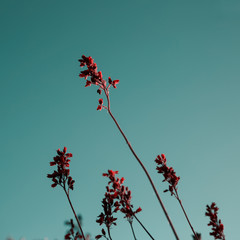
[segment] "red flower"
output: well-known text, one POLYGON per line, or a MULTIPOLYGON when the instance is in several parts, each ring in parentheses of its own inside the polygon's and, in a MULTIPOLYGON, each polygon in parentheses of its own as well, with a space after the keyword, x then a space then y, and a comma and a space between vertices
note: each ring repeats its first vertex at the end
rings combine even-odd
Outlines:
POLYGON ((67 152, 67 148, 65 146, 62 152, 59 148, 57 151, 57 155, 52 159, 55 161, 51 162, 50 161, 50 166, 58 165, 57 166, 57 171, 55 171, 51 174, 48 174, 47 177, 52 179, 53 183, 51 186, 54 188, 58 185, 65 187, 66 182, 68 186, 68 188, 73 190, 73 186, 75 181, 69 176, 70 170, 68 169, 70 160, 71 159, 68 159, 72 157, 72 153, 65 153, 67 152))
MULTIPOLYGON (((116 88, 116 84, 120 83, 119 82, 119 80, 113 80, 113 82, 110 76, 108 79, 108 87, 107 85, 107 81, 103 79, 103 75, 101 71, 98 72, 97 69, 97 65, 94 61, 92 57, 87 57, 84 54, 80 60, 79 58, 80 66, 81 67, 87 66, 87 69, 80 72, 79 77, 81 78, 85 78, 86 82, 85 88, 86 87, 93 85, 91 84, 99 86, 99 88, 97 91, 100 95, 102 91, 103 90, 107 97, 108 99, 109 95, 109 90, 110 86, 113 86, 113 88, 116 88), (86 79, 91 78, 88 80, 86 79)), ((102 110, 103 106, 102 108, 101 103, 97 108, 97 110, 102 110)))
POLYGON ((109 84, 112 84, 112 80, 110 76, 108 79, 109 84))
POLYGON ((112 86, 115 88, 117 88, 116 85, 117 84, 119 83, 119 80, 115 80, 112 82, 112 86))
POLYGON ((102 81, 102 72, 100 71, 98 73, 99 75, 99 77, 102 81))
POLYGON ((223 232, 224 228, 224 226, 221 221, 222 220, 218 219, 218 216, 217 216, 219 208, 215 205, 217 204, 213 202, 210 207, 208 204, 206 207, 206 211, 205 216, 209 216, 210 217, 210 221, 208 225, 208 226, 212 226, 212 233, 211 231, 210 235, 214 236, 215 239, 218 239, 225 240, 225 236, 223 232))
POLYGON ((143 210, 139 207, 136 211, 137 214, 139 212, 143 210))
POLYGON ((100 111, 102 110, 102 106, 100 105, 98 105, 97 110, 101 110, 100 111))
POLYGON ((103 100, 104 99, 99 99, 99 104, 97 108, 97 110, 102 110, 103 100))
POLYGON ((131 192, 128 188, 123 185, 124 180, 126 180, 123 177, 120 179, 114 176, 119 173, 117 172, 119 171, 108 170, 108 173, 105 173, 102 175, 108 177, 110 181, 109 181, 108 185, 111 185, 112 189, 108 189, 110 188, 108 186, 106 191, 114 193, 110 196, 115 200, 114 206, 115 206, 114 212, 116 212, 119 210, 126 215, 124 216, 129 219, 133 217, 133 215, 141 211, 142 210, 140 207, 135 211, 133 211, 133 206, 131 203, 131 192))
POLYGON ((87 79, 85 87, 91 86, 91 81, 88 81, 87 79))
MULTIPOLYGON (((143 210, 139 207, 136 211, 133 211, 133 206, 130 201, 131 201, 131 191, 126 187, 122 185, 125 179, 123 178, 120 179, 115 177, 116 174, 118 174, 118 171, 108 170, 108 172, 107 173, 103 173, 103 176, 105 176, 109 178, 108 186, 106 188, 106 192, 104 197, 102 201, 103 212, 99 215, 97 220, 95 221, 101 225, 104 223, 109 230, 111 226, 112 225, 116 225, 116 220, 118 219, 114 217, 113 214, 118 212, 119 210, 126 215, 125 216, 125 217, 132 221, 133 215, 143 210)), ((104 230, 102 230, 102 235, 98 235, 94 238, 98 239, 106 235, 104 230)))
POLYGON ((99 104, 102 105, 103 103, 103 99, 99 99, 99 104))
POLYGON ((177 185, 179 180, 180 180, 180 177, 178 177, 177 178, 176 173, 172 167, 168 167, 166 164, 167 161, 165 155, 163 154, 160 155, 162 156, 158 155, 157 157, 155 160, 155 161, 159 166, 156 167, 156 170, 158 170, 158 173, 162 173, 164 177, 164 180, 162 181, 167 181, 169 184, 169 189, 164 190, 164 192, 170 191, 171 193, 171 195, 173 195, 177 197, 176 193, 175 193, 177 189, 176 188, 177 185))

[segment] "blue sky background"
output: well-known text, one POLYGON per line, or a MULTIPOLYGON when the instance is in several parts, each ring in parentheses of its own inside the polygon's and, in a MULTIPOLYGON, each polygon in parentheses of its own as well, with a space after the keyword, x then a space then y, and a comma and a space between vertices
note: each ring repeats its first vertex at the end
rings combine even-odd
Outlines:
MULTIPOLYGON (((71 163, 71 174, 76 181, 71 197, 76 210, 84 216, 83 230, 95 236, 101 229, 95 221, 101 210, 101 202, 107 181, 100 175, 108 169, 119 170, 119 176, 124 176, 133 196, 132 202, 135 207, 141 206, 143 210, 138 216, 156 239, 174 239, 173 234, 146 178, 106 111, 96 112, 98 97, 95 87, 84 88, 85 81, 78 78, 80 70, 78 60, 82 54, 93 56, 105 78, 121 79, 118 88, 111 91, 112 111, 153 178, 181 240, 191 240, 191 231, 176 200, 167 193, 161 193, 168 185, 161 182, 163 177, 156 173, 154 159, 160 153, 166 153, 169 166, 173 166, 180 178, 179 193, 195 229, 203 234, 203 239, 214 239, 209 236, 208 218, 204 216, 205 206, 215 200, 220 209, 218 213, 224 224, 227 239, 239 240, 240 191, 239 187, 240 111, 240 2, 236 0, 217 0, 125 1, 40 0, 0 0, 0 12, 1 42, 0 46, 1 82, 0 92, 1 114, 1 151, 0 240, 10 236, 16 239, 24 237, 28 240, 48 238, 50 240, 63 239, 66 229, 62 222, 73 217, 64 194, 60 188, 52 189, 46 175, 54 170, 48 165, 57 148, 67 147, 74 157, 71 163)), ((129 224, 119 216, 119 225, 112 229, 113 240, 132 239, 129 224)), ((136 233, 139 240, 149 239, 135 222, 136 233)))

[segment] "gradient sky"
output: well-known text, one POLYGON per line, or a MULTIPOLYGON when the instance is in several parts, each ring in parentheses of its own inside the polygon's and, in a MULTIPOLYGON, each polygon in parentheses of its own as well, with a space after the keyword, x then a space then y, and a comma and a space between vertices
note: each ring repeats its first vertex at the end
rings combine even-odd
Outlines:
MULTIPOLYGON (((24 237, 28 240, 48 238, 50 240, 63 239, 66 229, 64 221, 74 217, 61 188, 51 189, 51 181, 45 177, 54 170, 49 164, 57 149, 66 146, 74 155, 71 165, 71 175, 76 180, 75 189, 71 195, 76 210, 83 215, 83 230, 95 236, 102 230, 95 221, 101 210, 101 201, 108 181, 100 175, 108 169, 119 170, 119 176, 124 176, 133 196, 132 202, 135 207, 141 206, 143 210, 138 216, 156 239, 173 240, 174 236, 146 178, 106 111, 96 111, 99 97, 95 87, 84 88, 85 81, 78 78, 80 70, 78 60, 82 54, 93 56, 105 78, 121 79, 118 88, 110 90, 112 111, 153 178, 181 240, 191 240, 191 231, 176 200, 167 193, 161 193, 168 185, 161 182, 163 178, 156 173, 154 159, 160 153, 166 153, 169 166, 173 166, 180 178, 179 194, 195 229, 203 234, 203 239, 214 239, 209 236, 208 218, 204 216, 206 204, 215 201, 220 208, 219 215, 225 226, 226 237, 230 240, 239 240, 240 190, 239 186, 240 112, 240 0, 166 0, 154 1, 140 0, 126 1, 94 0, 90 1, 76 0, 69 1, 57 0, 0 0, 1 42, 0 46, 1 78, 0 96, 1 100, 1 165, 0 222, 0 240, 12 235, 15 240, 24 237)), ((129 224, 119 215, 119 225, 112 229, 113 240, 132 239, 129 224)), ((144 240, 149 239, 135 222, 137 239, 144 240)))

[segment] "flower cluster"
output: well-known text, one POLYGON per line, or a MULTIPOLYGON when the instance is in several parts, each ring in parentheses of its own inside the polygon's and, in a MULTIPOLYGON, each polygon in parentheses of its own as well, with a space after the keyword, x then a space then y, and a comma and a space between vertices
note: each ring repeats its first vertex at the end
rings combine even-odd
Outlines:
POLYGON ((132 195, 131 197, 131 192, 128 188, 123 185, 123 183, 125 180, 123 177, 120 179, 114 176, 119 173, 116 171, 108 170, 108 173, 105 173, 102 175, 108 177, 110 181, 108 182, 107 191, 111 192, 114 197, 116 201, 115 204, 116 206, 115 211, 121 210, 120 211, 125 214, 125 218, 127 218, 129 219, 133 217, 135 213, 137 213, 141 211, 142 210, 140 207, 135 211, 132 210, 133 206, 131 203, 132 195), (109 188, 110 184, 112 188, 111 189, 109 188))
POLYGON ((109 228, 110 228, 112 224, 115 225, 116 225, 115 220, 116 222, 117 218, 114 218, 113 215, 114 212, 117 212, 117 209, 115 208, 113 211, 113 207, 115 207, 114 200, 115 196, 111 195, 111 193, 106 191, 105 196, 102 201, 102 205, 104 212, 103 212, 99 215, 97 220, 95 221, 98 222, 101 226, 104 223, 108 229, 109 228))
POLYGON ((65 240, 75 240, 84 238, 80 235, 79 231, 78 233, 77 231, 75 235, 74 231, 75 225, 74 226, 73 219, 71 219, 70 222, 71 228, 65 236, 65 240))
POLYGON ((59 148, 57 151, 57 155, 54 157, 52 162, 50 162, 50 166, 58 165, 57 166, 57 171, 55 171, 51 174, 48 174, 47 176, 48 178, 52 178, 53 184, 51 185, 53 188, 59 185, 65 188, 67 182, 68 188, 73 190, 74 181, 70 175, 69 177, 70 170, 68 169, 70 160, 71 159, 68 159, 72 157, 72 153, 65 153, 67 152, 67 148, 65 146, 62 152, 59 148))
POLYGON ((155 160, 155 161, 159 166, 156 167, 156 170, 158 170, 158 173, 162 173, 164 177, 163 183, 165 181, 167 181, 169 184, 169 189, 164 190, 164 192, 170 191, 171 193, 171 195, 173 195, 177 197, 175 193, 177 189, 176 187, 180 179, 181 178, 176 176, 176 173, 172 167, 168 167, 166 164, 167 161, 165 155, 163 154, 160 155, 162 156, 158 155, 157 157, 155 160))
MULTIPOLYGON (((101 213, 96 221, 97 222, 101 225, 104 223, 108 229, 109 229, 112 224, 116 226, 116 222, 117 218, 113 217, 113 213, 117 213, 119 210, 123 213, 125 214, 125 218, 129 220, 131 220, 135 214, 143 210, 139 207, 137 210, 133 211, 133 206, 131 203, 131 192, 128 188, 123 185, 123 183, 125 179, 123 178, 120 179, 114 176, 119 173, 117 172, 119 171, 108 170, 108 173, 103 173, 103 176, 105 176, 109 178, 108 186, 106 187, 106 191, 104 199, 102 200, 102 204, 104 212, 101 213)), ((98 235, 99 239, 101 235, 98 235)))
MULTIPOLYGON (((87 57, 84 55, 82 55, 82 58, 78 60, 80 63, 80 67, 82 67, 86 66, 88 68, 85 70, 81 71, 81 73, 79 75, 80 78, 85 78, 86 82, 85 88, 86 87, 91 86, 93 83, 93 85, 97 85, 99 87, 97 91, 98 94, 101 94, 103 90, 104 91, 107 97, 109 94, 109 89, 111 85, 113 88, 117 88, 116 85, 117 84, 119 83, 119 80, 112 80, 110 76, 108 79, 108 84, 107 86, 107 81, 103 79, 102 72, 97 70, 97 65, 98 64, 94 63, 94 59, 91 56, 87 57), (90 77, 89 81, 88 78, 88 77, 90 77)), ((103 106, 102 106, 103 101, 100 99, 99 102, 99 106, 98 104, 97 110, 101 110, 103 106), (102 103, 100 103, 100 100, 102 101, 102 103)))
POLYGON ((210 206, 208 204, 206 207, 206 211, 205 215, 210 217, 210 221, 208 225, 208 226, 212 226, 212 233, 211 231, 210 235, 214 236, 215 239, 218 239, 225 240, 225 236, 223 232, 224 228, 224 226, 221 221, 222 220, 218 219, 218 216, 217 216, 219 208, 215 205, 217 204, 213 202, 210 206))

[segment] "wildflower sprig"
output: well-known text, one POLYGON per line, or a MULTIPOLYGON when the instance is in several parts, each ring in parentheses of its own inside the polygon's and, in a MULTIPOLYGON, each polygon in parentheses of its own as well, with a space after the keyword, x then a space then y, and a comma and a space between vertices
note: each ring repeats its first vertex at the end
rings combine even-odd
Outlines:
MULTIPOLYGON (((110 228, 116 224, 117 219, 115 215, 117 212, 121 212, 130 224, 133 234, 135 240, 136 238, 132 225, 134 219, 136 219, 148 234, 150 238, 154 240, 153 238, 135 215, 142 210, 139 206, 135 211, 131 202, 132 197, 131 192, 128 188, 123 185, 125 179, 116 177, 118 171, 107 170, 108 172, 102 175, 109 178, 108 184, 102 203, 103 210, 96 220, 100 225, 105 224, 107 232, 102 228, 101 233, 94 238, 99 239, 103 237, 108 240, 112 240, 110 233, 110 228)), ((176 239, 176 240, 180 240, 177 234, 170 218, 150 176, 144 165, 137 155, 129 141, 110 109, 110 87, 116 88, 119 83, 119 79, 113 80, 109 76, 107 81, 104 79, 101 71, 98 71, 97 66, 92 57, 87 57, 83 54, 81 59, 79 59, 80 67, 87 67, 79 74, 80 78, 84 78, 86 81, 85 88, 94 85, 98 87, 97 92, 100 96, 104 92, 108 104, 104 105, 103 97, 99 99, 97 109, 99 111, 105 109, 111 117, 125 140, 130 150, 144 171, 162 208, 176 239)), ((57 150, 57 155, 49 165, 58 167, 52 174, 48 174, 47 177, 52 179, 52 187, 54 188, 59 185, 63 188, 76 219, 81 233, 74 233, 74 225, 71 219, 71 228, 65 236, 65 240, 75 240, 83 238, 85 240, 89 239, 89 236, 85 237, 82 230, 81 225, 70 200, 69 191, 74 189, 74 184, 75 182, 70 175, 69 164, 72 154, 67 152, 66 146, 63 151, 57 150)), ((162 174, 164 178, 163 182, 168 182, 169 186, 163 192, 169 192, 177 199, 194 234, 193 236, 194 240, 201 240, 201 234, 195 232, 190 222, 178 193, 178 183, 180 179, 172 167, 168 167, 166 158, 164 154, 160 154, 155 160, 157 164, 157 168, 158 173, 162 174)), ((218 209, 215 203, 212 203, 212 205, 207 207, 206 216, 210 216, 210 223, 207 225, 212 226, 212 231, 210 234, 217 239, 226 240, 223 231, 224 227, 220 220, 218 220, 217 213, 218 209)))
POLYGON ((57 171, 55 170, 52 174, 48 174, 47 177, 52 179, 53 183, 51 186, 54 188, 58 185, 64 188, 68 187, 68 191, 69 193, 69 189, 73 190, 75 179, 74 181, 70 175, 69 177, 70 171, 68 167, 70 166, 69 162, 71 161, 70 158, 72 157, 72 153, 67 153, 67 149, 65 146, 62 152, 59 148, 57 151, 57 155, 54 157, 52 162, 50 162, 50 166, 54 166, 57 165, 57 171))
MULTIPOLYGON (((78 234, 74 236, 74 239, 75 240, 80 237, 86 240, 81 225, 71 202, 69 192, 70 189, 73 190, 75 181, 73 180, 71 176, 69 176, 70 172, 69 167, 70 166, 69 162, 72 161, 69 159, 73 156, 72 153, 67 153, 67 149, 68 148, 64 147, 62 152, 59 148, 57 151, 57 155, 54 157, 52 162, 50 162, 50 166, 57 166, 57 171, 55 170, 52 174, 48 174, 47 177, 52 179, 53 183, 51 186, 54 188, 58 185, 62 187, 66 195, 73 212, 76 220, 78 224, 81 234, 82 235, 78 234)), ((70 238, 73 237, 73 234, 71 234, 67 236, 70 238)))
POLYGON ((156 168, 157 172, 163 174, 164 178, 163 182, 167 181, 169 184, 169 188, 163 191, 165 192, 170 191, 172 196, 173 194, 177 199, 178 197, 177 190, 177 186, 178 182, 180 179, 180 177, 178 177, 177 178, 176 173, 172 167, 168 167, 166 163, 167 161, 164 153, 160 155, 159 154, 155 160, 155 161, 158 165, 156 168))
MULTIPOLYGON (((80 78, 84 78, 86 81, 85 87, 88 87, 92 85, 96 85, 98 87, 97 92, 100 96, 101 95, 103 90, 107 97, 108 99, 109 94, 109 90, 112 85, 113 88, 117 88, 117 86, 116 86, 119 82, 119 80, 114 80, 113 81, 111 77, 108 77, 108 81, 104 80, 103 77, 102 72, 97 70, 97 65, 98 64, 94 63, 94 59, 91 56, 87 57, 84 55, 83 54, 81 59, 79 59, 80 65, 80 67, 84 67, 85 65, 87 68, 88 69, 81 71, 81 73, 79 75, 80 78), (88 79, 89 77, 89 81, 88 79)), ((99 104, 97 108, 97 110, 102 110, 102 108, 108 109, 107 108, 107 107, 103 105, 103 99, 99 99, 99 104)))
POLYGON ((115 203, 116 207, 114 211, 117 212, 119 209, 125 216, 123 217, 128 219, 128 220, 134 216, 134 214, 135 214, 143 210, 139 207, 137 210, 133 211, 133 206, 131 203, 132 196, 131 195, 131 191, 126 187, 123 184, 125 180, 123 177, 120 179, 114 175, 119 173, 116 171, 108 170, 108 173, 103 173, 103 176, 108 177, 110 181, 108 182, 108 186, 106 187, 107 191, 107 192, 111 192, 113 194, 111 196, 115 199, 115 203))
POLYGON ((180 198, 178 193, 178 189, 177 186, 180 179, 180 177, 176 175, 176 173, 172 167, 168 167, 167 164, 167 160, 165 154, 161 154, 156 157, 155 162, 156 162, 158 166, 156 168, 157 171, 164 176, 164 178, 163 182, 165 182, 165 181, 169 183, 169 185, 168 189, 164 190, 164 192, 171 192, 171 196, 173 195, 178 201, 181 207, 189 225, 193 233, 196 240, 200 240, 199 236, 195 231, 191 223, 183 206, 180 198))
MULTIPOLYGON (((100 226, 104 223, 107 229, 109 238, 111 239, 110 229, 112 225, 117 225, 116 220, 118 219, 112 215, 118 211, 117 209, 114 201, 115 197, 111 192, 107 190, 104 197, 102 201, 103 212, 99 215, 97 220, 96 221, 100 226)), ((102 237, 102 236, 106 238, 107 240, 106 234, 104 229, 102 229, 102 235, 98 235, 94 238, 98 239, 102 237)))
POLYGON ((65 240, 73 240, 82 239, 82 236, 78 233, 80 232, 76 232, 75 234, 74 228, 75 230, 75 226, 73 222, 73 219, 71 219, 70 222, 71 227, 67 234, 65 236, 65 240))
MULTIPOLYGON (((144 226, 136 216, 136 214, 142 211, 141 207, 139 207, 135 210, 133 210, 133 205, 131 202, 132 197, 131 192, 128 187, 124 186, 123 184, 125 180, 122 176, 122 178, 115 177, 117 173, 118 175, 118 171, 108 170, 108 172, 102 175, 109 178, 108 186, 106 186, 106 191, 105 196, 102 202, 102 204, 104 211, 98 217, 97 221, 100 225, 104 223, 108 229, 110 239, 111 239, 110 234, 110 228, 112 224, 116 225, 117 218, 112 216, 119 211, 123 213, 125 218, 127 219, 131 227, 132 232, 135 240, 136 238, 135 233, 132 225, 134 217, 136 219, 150 237, 152 239, 154 239, 144 226)), ((100 236, 104 236, 106 239, 106 235, 99 235, 95 237, 100 239, 100 236)))
MULTIPOLYGON (((108 183, 108 187, 107 185, 105 195, 102 201, 102 206, 104 211, 99 215, 97 220, 96 220, 100 225, 104 223, 106 225, 108 232, 110 240, 111 238, 110 231, 110 227, 113 225, 117 225, 116 220, 118 219, 112 215, 117 212, 120 211, 125 214, 125 218, 132 221, 133 215, 141 211, 140 207, 135 211, 132 210, 133 206, 130 201, 131 201, 131 192, 128 188, 123 185, 123 183, 125 179, 123 178, 120 179, 115 177, 116 174, 118 174, 118 171, 108 170, 108 173, 103 173, 103 176, 108 177, 110 181, 108 183)), ((96 236, 100 238, 100 235, 96 236)))
POLYGON ((221 221, 222 220, 218 219, 218 212, 219 208, 217 207, 215 202, 214 202, 209 206, 208 204, 206 207, 206 211, 205 216, 209 216, 210 217, 210 221, 208 225, 208 226, 212 226, 212 233, 211 231, 210 235, 214 236, 215 239, 218 239, 225 240, 225 236, 223 230, 224 230, 224 226, 221 221))
POLYGON ((92 57, 87 57, 83 54, 81 59, 79 59, 80 65, 80 67, 87 67, 87 69, 80 72, 79 76, 80 78, 84 78, 86 81, 85 87, 92 86, 90 85, 94 85, 98 86, 97 93, 101 95, 103 91, 104 92, 107 99, 107 106, 103 105, 103 98, 99 99, 99 104, 97 108, 97 110, 102 110, 103 108, 106 109, 109 114, 113 120, 126 142, 129 148, 133 155, 140 165, 147 177, 150 183, 159 203, 171 228, 176 239, 177 240, 179 240, 179 238, 171 220, 165 207, 159 195, 151 177, 146 168, 134 150, 125 134, 121 128, 118 122, 114 116, 113 115, 110 109, 110 96, 109 91, 110 87, 116 88, 116 84, 118 84, 120 80, 112 80, 110 76, 108 79, 108 83, 105 79, 104 81, 103 77, 102 72, 97 70, 97 65, 94 61, 92 57))

